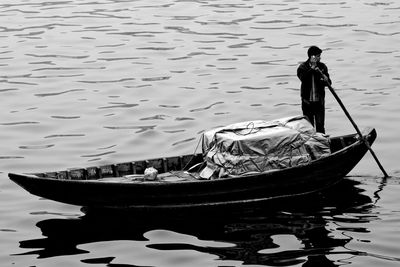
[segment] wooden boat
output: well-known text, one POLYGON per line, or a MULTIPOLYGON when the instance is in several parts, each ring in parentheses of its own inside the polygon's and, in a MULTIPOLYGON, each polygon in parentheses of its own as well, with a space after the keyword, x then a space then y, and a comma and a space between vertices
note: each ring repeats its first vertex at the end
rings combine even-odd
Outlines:
POLYGON ((376 138, 376 131, 372 127, 363 131, 362 137, 356 134, 345 135, 330 138, 331 155, 312 161, 308 164, 239 177, 208 180, 195 179, 195 173, 182 172, 183 169, 190 169, 203 161, 202 154, 188 155, 131 162, 63 171, 28 174, 18 174, 10 173, 9 178, 32 194, 52 200, 80 206, 98 208, 124 208, 151 209, 209 207, 245 204, 283 197, 300 195, 314 192, 325 188, 338 182, 351 171, 362 158, 368 150, 364 142, 373 143, 376 138), (158 181, 146 181, 138 179, 150 165, 166 178, 158 181))

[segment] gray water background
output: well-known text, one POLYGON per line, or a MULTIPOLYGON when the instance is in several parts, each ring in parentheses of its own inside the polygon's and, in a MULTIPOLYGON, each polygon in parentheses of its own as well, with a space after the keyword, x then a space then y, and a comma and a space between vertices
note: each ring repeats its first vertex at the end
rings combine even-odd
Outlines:
MULTIPOLYGON (((328 65, 334 87, 360 128, 371 126, 377 129, 378 137, 373 147, 386 170, 393 177, 380 193, 379 204, 373 204, 366 216, 374 215, 377 220, 353 220, 367 230, 364 234, 341 227, 340 220, 329 220, 325 227, 334 236, 352 236, 350 244, 359 251, 371 252, 371 256, 333 257, 333 263, 357 266, 396 266, 399 254, 399 188, 396 177, 400 171, 398 156, 400 141, 398 136, 400 111, 400 51, 398 47, 400 32, 400 4, 394 1, 260 1, 255 0, 243 1, 115 1, 12 1, 0 3, 0 212, 0 266, 72 266, 87 265, 79 255, 38 258, 34 255, 16 256, 31 251, 20 246, 20 241, 39 238, 43 235, 35 223, 54 218, 75 219, 82 215, 79 208, 40 199, 30 195, 7 179, 7 173, 55 170, 112 163, 149 158, 193 153, 204 130, 240 121, 260 119, 266 120, 300 114, 299 83, 296 73, 297 64, 306 59, 307 47, 314 44, 323 48, 322 61, 328 65)), ((187 255, 187 250, 167 251, 149 249, 146 242, 116 240, 84 244, 84 248, 95 258, 110 254, 115 256, 114 262, 142 266, 206 266, 241 265, 240 260, 232 262, 212 254, 193 250, 187 262, 175 259, 187 255), (131 254, 139 249, 144 254, 131 254)), ((361 183, 362 193, 374 199, 376 190, 382 185, 381 172, 369 154, 349 175, 361 183)), ((185 235, 184 230, 152 229, 142 234, 145 238, 163 243, 185 242, 205 246, 227 246, 212 240, 200 240, 194 235, 185 235)), ((332 96, 327 92, 326 107, 326 131, 332 135, 355 132, 332 96)), ((302 248, 295 236, 275 234, 280 252, 302 248)))

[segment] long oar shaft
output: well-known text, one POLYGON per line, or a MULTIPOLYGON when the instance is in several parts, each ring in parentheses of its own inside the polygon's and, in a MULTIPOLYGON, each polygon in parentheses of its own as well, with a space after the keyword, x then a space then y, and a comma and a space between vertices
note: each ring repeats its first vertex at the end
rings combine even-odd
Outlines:
POLYGON ((341 100, 332 87, 328 82, 327 85, 329 89, 341 107, 345 114, 348 118, 352 124, 356 131, 364 142, 370 152, 381 170, 384 175, 384 177, 388 177, 388 175, 381 164, 376 155, 372 149, 369 143, 363 137, 361 132, 356 124, 352 118, 341 100))

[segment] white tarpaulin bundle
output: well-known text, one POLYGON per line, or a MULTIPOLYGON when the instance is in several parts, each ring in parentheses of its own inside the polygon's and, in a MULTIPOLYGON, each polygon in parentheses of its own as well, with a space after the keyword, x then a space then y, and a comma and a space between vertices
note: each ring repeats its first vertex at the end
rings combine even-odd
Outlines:
POLYGON ((298 116, 269 121, 264 121, 260 120, 237 123, 205 132, 202 137, 202 147, 203 153, 207 166, 201 171, 200 176, 207 179, 214 178, 228 177, 265 172, 270 170, 296 166, 309 163, 312 160, 326 156, 330 154, 329 139, 323 134, 317 133, 311 124, 302 116, 298 116))

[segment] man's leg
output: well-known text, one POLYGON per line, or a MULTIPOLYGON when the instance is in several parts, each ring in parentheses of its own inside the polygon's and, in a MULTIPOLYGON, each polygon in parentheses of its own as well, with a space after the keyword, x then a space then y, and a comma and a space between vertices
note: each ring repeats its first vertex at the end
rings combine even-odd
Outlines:
POLYGON ((313 110, 311 104, 306 102, 303 99, 302 104, 302 108, 303 114, 310 123, 314 126, 314 117, 313 110))
POLYGON ((315 121, 316 131, 321 133, 325 133, 325 129, 324 125, 325 121, 325 108, 324 103, 315 103, 314 112, 315 110, 315 121))

